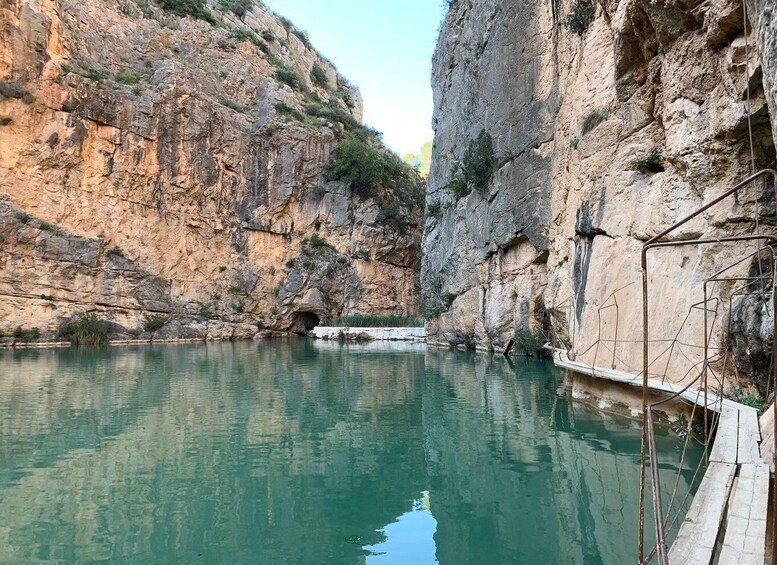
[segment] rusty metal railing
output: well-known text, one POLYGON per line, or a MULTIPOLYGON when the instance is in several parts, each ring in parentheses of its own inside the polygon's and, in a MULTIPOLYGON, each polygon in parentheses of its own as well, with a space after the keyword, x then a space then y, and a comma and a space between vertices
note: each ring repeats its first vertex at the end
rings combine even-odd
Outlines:
MULTIPOLYGON (((771 289, 773 313, 777 311, 777 263, 774 259, 774 248, 777 243, 777 238, 761 234, 715 238, 666 241, 661 240, 690 221, 731 196, 737 197, 740 190, 762 178, 771 177, 773 189, 777 183, 777 170, 765 169, 749 177, 647 241, 643 246, 641 256, 643 308, 643 324, 642 347, 643 351, 642 440, 640 488, 639 551, 639 564, 646 563, 656 555, 660 565, 668 565, 665 529, 666 523, 664 519, 660 491, 658 464, 653 433, 652 408, 656 405, 648 402, 648 379, 650 347, 649 331, 650 327, 648 252, 654 250, 684 246, 702 246, 758 242, 756 254, 766 249, 772 250, 771 289), (648 455, 651 462, 651 485, 656 533, 656 544, 646 557, 644 549, 645 515, 645 475, 648 455)), ((743 258, 722 269, 704 281, 704 298, 703 302, 704 322, 704 357, 700 374, 691 383, 701 382, 700 393, 703 397, 705 434, 709 433, 707 418, 709 404, 708 393, 708 376, 710 372, 709 344, 711 339, 712 327, 708 326, 708 302, 712 299, 708 295, 708 284, 723 281, 747 281, 747 285, 752 284, 752 277, 722 277, 723 274, 743 262, 743 258)), ((772 349, 771 378, 773 387, 777 387, 777 316, 775 316, 772 349)), ((772 520, 772 539, 777 541, 777 520, 772 520)), ((777 489, 773 489, 772 507, 777 509, 777 489)), ((773 563, 777 563, 777 543, 773 543, 773 563)), ((777 417, 775 419, 775 437, 777 437, 777 417)), ((718 380, 722 385, 725 374, 718 380)), ((777 463, 777 449, 775 449, 775 463, 777 463)), ((724 356, 724 374, 727 356, 724 356)), ((758 212, 756 195, 756 217, 758 212)), ((759 276, 763 274, 759 268, 759 276)))

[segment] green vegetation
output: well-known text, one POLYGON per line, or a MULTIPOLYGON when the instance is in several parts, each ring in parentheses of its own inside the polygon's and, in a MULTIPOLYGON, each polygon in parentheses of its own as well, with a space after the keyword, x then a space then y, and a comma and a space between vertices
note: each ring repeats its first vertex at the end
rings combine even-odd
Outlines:
POLYGON ((108 325, 97 317, 95 313, 86 313, 80 319, 65 323, 59 329, 58 335, 62 338, 69 340, 72 345, 102 345, 107 344, 110 332, 108 325))
POLYGON ((63 71, 67 68, 68 72, 72 72, 90 80, 99 81, 105 81, 111 76, 107 71, 95 68, 85 63, 80 63, 78 69, 73 69, 69 66, 63 65, 63 71))
POLYGON ((497 167, 497 162, 493 148, 493 138, 484 128, 475 139, 471 140, 464 154, 461 162, 453 165, 451 172, 452 179, 448 186, 452 191, 457 200, 467 196, 473 188, 482 193, 487 188, 491 178, 497 167))
POLYGON ((595 5, 589 0, 575 0, 571 11, 567 16, 564 22, 566 27, 575 33, 582 36, 593 21, 595 16, 595 5))
MULTIPOLYGON (((726 398, 745 405, 759 410, 763 408, 765 403, 764 397, 757 393, 755 394, 745 394, 739 385, 732 384, 729 389, 722 395, 726 398)), ((719 390, 714 389, 712 390, 718 394, 720 394, 719 390)))
POLYGON ((16 340, 25 342, 32 341, 36 340, 40 338, 40 332, 39 328, 35 327, 29 329, 25 329, 18 325, 14 330, 12 335, 16 340))
POLYGON ((431 140, 422 146, 417 154, 408 153, 403 157, 403 161, 418 171, 418 172, 422 178, 426 178, 429 173, 431 164, 432 142, 431 140))
POLYGON ((136 84, 141 80, 141 75, 135 71, 129 70, 123 70, 116 73, 113 80, 118 83, 123 84, 136 84))
POLYGON ((274 78, 280 82, 285 84, 297 91, 304 92, 306 88, 303 80, 296 71, 285 65, 283 65, 277 69, 274 74, 274 78))
POLYGON ((13 122, 11 121, 13 121, 11 117, 6 115, 2 115, 4 116, 0 116, 0 126, 4 127, 7 126, 13 122))
POLYGON ((269 47, 256 33, 248 29, 243 28, 241 29, 233 29, 230 33, 231 38, 239 42, 247 41, 258 47, 262 52, 267 53, 269 52, 269 47))
POLYGON ((54 296, 51 295, 41 294, 40 297, 41 300, 52 301, 54 300, 54 296))
POLYGON ((641 173, 652 172, 663 172, 664 168, 661 163, 662 159, 662 154, 660 150, 654 147, 645 158, 632 160, 630 165, 631 169, 641 173))
POLYGON ((219 103, 229 108, 234 111, 241 113, 246 113, 249 111, 245 107, 227 98, 220 98, 219 103))
POLYGON ((531 356, 537 356, 541 351, 544 344, 547 340, 541 331, 534 329, 516 329, 514 336, 514 351, 520 354, 531 356))
POLYGON ((213 25, 217 25, 217 21, 211 12, 206 8, 206 0, 158 0, 163 9, 182 17, 189 16, 205 21, 213 25))
POLYGON ((443 213, 442 205, 438 202, 431 203, 427 203, 426 212, 426 217, 442 217, 443 213))
POLYGON ((313 84, 321 88, 325 89, 329 88, 329 81, 325 71, 318 63, 314 63, 310 73, 310 77, 313 84))
POLYGON ((572 149, 577 150, 579 143, 579 139, 578 137, 574 137, 574 138, 570 140, 569 144, 572 149))
POLYGON ((33 217, 29 214, 25 212, 21 212, 16 215, 16 217, 20 223, 25 224, 27 224, 33 217))
POLYGON ((330 243, 317 235, 312 235, 312 236, 304 238, 301 242, 302 246, 307 246, 313 248, 326 248, 334 250, 334 246, 330 243))
POLYGON ((586 115, 581 123, 581 130, 583 135, 587 134, 603 122, 606 121, 609 116, 610 110, 609 108, 602 108, 604 109, 595 110, 586 115))
POLYGON ((438 273, 428 278, 426 282, 424 296, 422 306, 422 316, 428 320, 435 318, 448 311, 456 297, 454 294, 447 293, 443 293, 443 279, 442 274, 438 273))
POLYGON ((143 326, 144 331, 149 332, 154 332, 162 328, 166 324, 168 320, 167 316, 153 314, 145 316, 143 326))
POLYGON ((275 35, 269 30, 265 30, 261 32, 262 39, 263 39, 267 42, 274 42, 276 39, 275 35))
POLYGON ((220 7, 233 13, 239 18, 243 18, 247 12, 249 12, 255 4, 254 0, 218 0, 217 2, 220 7))
POLYGON ((423 319, 393 315, 352 314, 333 318, 321 324, 322 326, 335 327, 343 326, 348 327, 423 327, 423 319))
POLYGON ((38 226, 40 230, 47 231, 52 231, 56 228, 55 227, 52 223, 46 221, 40 220, 38 222, 38 226))
POLYGON ((300 30, 295 27, 293 27, 291 31, 294 35, 298 37, 305 47, 310 50, 315 50, 311 43, 308 35, 306 31, 300 30))
POLYGON ((383 219, 394 224, 401 232, 406 226, 399 210, 400 205, 418 209, 422 209, 425 190, 425 183, 415 171, 400 160, 397 156, 381 147, 362 139, 350 133, 335 149, 332 158, 324 168, 324 179, 328 181, 340 181, 346 183, 354 194, 366 198, 373 198, 378 202, 383 219))
POLYGON ((254 324, 260 331, 265 329, 266 326, 264 321, 262 320, 257 320, 254 324))

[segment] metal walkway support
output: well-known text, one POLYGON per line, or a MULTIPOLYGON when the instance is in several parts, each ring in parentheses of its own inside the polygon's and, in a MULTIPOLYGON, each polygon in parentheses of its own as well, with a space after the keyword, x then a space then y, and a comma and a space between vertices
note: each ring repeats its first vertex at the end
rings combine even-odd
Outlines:
MULTIPOLYGON (((777 237, 758 234, 758 217, 754 221, 756 233, 750 235, 674 240, 665 239, 682 226, 728 198, 737 197, 740 191, 758 180, 771 178, 773 189, 777 184, 777 170, 765 169, 749 177, 647 241, 643 246, 641 256, 643 308, 642 421, 639 546, 639 564, 649 563, 655 555, 660 565, 682 561, 683 565, 709 564, 715 550, 715 543, 733 481, 738 473, 739 478, 729 511, 731 527, 737 534, 724 542, 724 551, 728 560, 733 555, 760 526, 760 518, 751 524, 743 507, 754 497, 753 493, 762 492, 764 472, 753 453, 743 455, 740 463, 738 450, 739 440, 739 411, 735 416, 721 406, 718 421, 708 422, 709 400, 714 396, 709 389, 711 329, 708 325, 709 302, 715 300, 709 296, 708 283, 746 281, 745 289, 756 280, 765 282, 762 272, 758 277, 745 277, 726 274, 742 263, 740 259, 706 279, 703 284, 704 340, 704 355, 700 372, 682 392, 696 384, 702 400, 705 435, 718 425, 718 436, 712 453, 706 455, 710 465, 691 509, 683 524, 677 541, 667 554, 663 533, 667 523, 663 513, 658 485, 658 465, 652 441, 652 408, 670 398, 649 404, 650 312, 655 305, 649 304, 649 252, 684 246, 732 245, 753 242, 759 246, 753 255, 761 261, 760 252, 767 251, 771 256, 771 268, 768 278, 773 318, 777 330, 777 263, 777 237), (651 480, 657 544, 646 554, 644 544, 646 483, 645 476, 649 459, 651 463, 651 480), (710 520, 715 521, 714 535, 707 533, 710 520)), ((770 391, 777 387, 777 339, 773 338, 770 391)), ((777 543, 773 543, 772 563, 777 564, 777 543)), ((773 520, 772 539, 777 541, 777 520, 773 520)), ((777 509, 777 489, 773 489, 773 508, 777 509)), ((775 418, 775 437, 777 437, 777 418, 775 418)), ((756 217, 758 212, 756 195, 756 217)))

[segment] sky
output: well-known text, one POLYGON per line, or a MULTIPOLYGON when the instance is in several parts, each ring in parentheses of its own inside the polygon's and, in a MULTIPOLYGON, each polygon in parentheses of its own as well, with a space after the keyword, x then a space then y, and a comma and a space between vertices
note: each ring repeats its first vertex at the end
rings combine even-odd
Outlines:
POLYGON ((314 47, 333 62, 349 81, 360 88, 364 102, 364 122, 382 132, 385 144, 401 156, 418 153, 422 145, 433 138, 431 126, 432 109, 431 62, 439 27, 446 9, 444 0, 264 0, 265 4, 294 23, 298 29, 307 31, 314 47))

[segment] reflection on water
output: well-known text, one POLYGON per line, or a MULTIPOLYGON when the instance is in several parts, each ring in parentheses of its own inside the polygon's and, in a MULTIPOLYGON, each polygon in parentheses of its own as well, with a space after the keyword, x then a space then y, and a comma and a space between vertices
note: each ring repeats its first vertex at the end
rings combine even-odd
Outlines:
MULTIPOLYGON (((256 343, 0 352, 0 563, 442 563, 621 563, 634 561, 637 520, 640 432, 637 423, 600 413, 571 400, 559 372, 545 362, 515 361, 515 368, 501 357, 418 348, 345 346, 294 340, 256 343)), ((668 492, 680 457, 681 442, 667 432, 657 438, 668 492)), ((694 467, 701 454, 696 450, 687 465, 694 467)), ((683 475, 680 489, 686 489, 691 476, 683 475)))
POLYGON ((387 538, 383 542, 364 548, 371 553, 367 558, 367 564, 372 565, 408 564, 425 565, 436 564, 434 536, 437 524, 431 512, 429 491, 424 491, 421 499, 413 501, 412 510, 398 517, 395 521, 379 531, 387 538))

